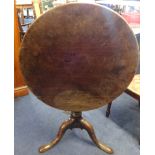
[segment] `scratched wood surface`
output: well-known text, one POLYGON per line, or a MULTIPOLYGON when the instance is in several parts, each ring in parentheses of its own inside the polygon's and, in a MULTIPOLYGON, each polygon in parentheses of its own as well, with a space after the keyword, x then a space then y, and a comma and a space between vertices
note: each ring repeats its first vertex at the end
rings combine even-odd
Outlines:
POLYGON ((127 87, 133 78, 137 64, 138 54, 138 46, 133 33, 126 22, 116 13, 104 7, 98 5, 92 4, 72 3, 51 9, 36 20, 32 25, 26 34, 20 50, 20 58, 21 68, 27 84, 34 94, 45 103, 56 108, 71 111, 84 111, 98 108, 108 103, 121 94, 127 87))

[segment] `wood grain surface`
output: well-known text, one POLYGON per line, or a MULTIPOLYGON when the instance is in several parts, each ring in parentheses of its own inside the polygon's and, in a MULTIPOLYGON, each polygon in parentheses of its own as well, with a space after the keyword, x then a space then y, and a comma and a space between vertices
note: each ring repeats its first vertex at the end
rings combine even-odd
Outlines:
POLYGON ((71 3, 57 7, 48 11, 37 19, 28 30, 23 41, 20 52, 20 58, 21 68, 27 84, 34 94, 45 103, 53 107, 69 111, 84 111, 98 108, 108 103, 121 94, 128 86, 134 76, 138 58, 138 47, 135 36, 124 19, 116 13, 111 10, 99 5, 82 3, 71 3))

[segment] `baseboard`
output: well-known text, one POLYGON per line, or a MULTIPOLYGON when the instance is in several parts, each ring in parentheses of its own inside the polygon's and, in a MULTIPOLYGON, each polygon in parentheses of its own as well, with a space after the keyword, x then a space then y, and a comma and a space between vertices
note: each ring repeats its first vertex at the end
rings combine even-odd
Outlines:
POLYGON ((14 89, 14 97, 18 97, 27 95, 29 92, 28 91, 28 87, 26 86, 20 86, 22 87, 18 87, 14 89))

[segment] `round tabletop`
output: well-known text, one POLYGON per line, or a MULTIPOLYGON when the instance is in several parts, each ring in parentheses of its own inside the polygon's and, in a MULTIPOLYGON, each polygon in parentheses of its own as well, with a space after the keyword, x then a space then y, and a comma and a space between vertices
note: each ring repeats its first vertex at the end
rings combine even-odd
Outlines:
POLYGON ((138 47, 135 36, 124 19, 119 15, 113 11, 105 7, 96 4, 78 3, 72 3, 56 7, 48 11, 37 19, 31 26, 27 32, 23 40, 20 51, 20 59, 21 69, 27 84, 34 94, 45 103, 53 107, 64 110, 73 111, 84 111, 98 108, 110 102, 122 93, 127 87, 133 78, 137 64, 138 56, 138 47))

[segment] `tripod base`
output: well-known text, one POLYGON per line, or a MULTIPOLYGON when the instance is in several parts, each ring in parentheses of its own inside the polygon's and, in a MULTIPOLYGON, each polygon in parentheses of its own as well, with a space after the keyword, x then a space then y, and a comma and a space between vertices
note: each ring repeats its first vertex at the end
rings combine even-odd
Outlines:
POLYGON ((82 113, 80 112, 72 112, 69 120, 66 121, 62 123, 62 124, 59 129, 59 130, 55 139, 48 144, 44 145, 39 148, 39 152, 42 153, 46 152, 47 151, 53 147, 60 141, 64 134, 67 129, 79 128, 84 129, 88 132, 89 135, 92 140, 96 145, 99 148, 107 153, 111 154, 112 152, 113 154, 113 150, 109 147, 106 145, 99 142, 96 137, 94 130, 92 126, 88 121, 83 118, 82 117, 82 113))

